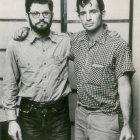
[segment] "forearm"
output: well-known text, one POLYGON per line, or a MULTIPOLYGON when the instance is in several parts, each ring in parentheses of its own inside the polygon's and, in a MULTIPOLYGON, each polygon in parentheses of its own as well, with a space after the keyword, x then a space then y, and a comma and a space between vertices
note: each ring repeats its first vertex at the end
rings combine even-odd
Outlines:
POLYGON ((8 122, 9 121, 17 120, 17 114, 16 109, 11 109, 11 110, 9 109, 5 109, 7 118, 8 122))
POLYGON ((3 83, 3 87, 4 95, 2 99, 2 103, 5 109, 8 121, 9 120, 15 120, 17 118, 16 111, 17 101, 18 101, 19 85, 18 87, 19 83, 20 75, 17 63, 17 58, 14 51, 14 45, 12 45, 13 43, 9 46, 8 47, 6 53, 4 73, 3 80, 4 78, 3 83))
POLYGON ((124 125, 130 124, 131 109, 131 95, 132 94, 128 93, 123 92, 123 93, 120 94, 124 94, 126 95, 121 95, 120 98, 120 104, 123 116, 124 121, 124 125))
POLYGON ((17 110, 16 112, 17 108, 16 110, 17 106, 17 97, 10 97, 10 94, 9 97, 5 94, 5 95, 2 99, 2 103, 5 110, 6 116, 8 121, 13 120, 17 120, 17 110))
POLYGON ((119 87, 118 91, 119 89, 120 103, 120 104, 123 116, 124 121, 124 125, 130 125, 131 110, 132 105, 131 102, 131 88, 130 83, 128 77, 125 77, 123 81, 121 82, 120 83, 118 87, 119 87))
POLYGON ((7 78, 5 77, 4 81, 4 85, 3 87, 4 91, 4 95, 2 99, 2 103, 6 113, 7 119, 8 120, 16 120, 17 118, 16 110, 17 106, 18 98, 19 89, 17 84, 16 83, 13 79, 12 77, 11 79, 9 75, 10 80, 6 80, 7 78))

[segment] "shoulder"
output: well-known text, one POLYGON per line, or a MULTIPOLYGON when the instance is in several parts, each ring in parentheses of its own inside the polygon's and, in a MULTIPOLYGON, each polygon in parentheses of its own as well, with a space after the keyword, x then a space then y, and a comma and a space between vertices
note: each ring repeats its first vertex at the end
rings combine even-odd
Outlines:
POLYGON ((8 44, 6 50, 6 54, 10 55, 14 55, 18 54, 18 53, 20 49, 19 49, 21 45, 20 42, 21 44, 21 42, 13 40, 12 38, 11 40, 9 40, 7 44, 8 44))
POLYGON ((117 49, 119 48, 122 49, 126 47, 128 47, 128 43, 120 36, 122 35, 117 34, 119 35, 115 35, 113 36, 108 33, 112 31, 107 30, 109 31, 107 31, 107 36, 106 40, 109 44, 113 44, 111 45, 117 49))
POLYGON ((69 35, 65 33, 53 32, 51 34, 51 39, 56 42, 58 42, 56 43, 62 42, 66 44, 66 43, 70 43, 70 39, 69 35))
POLYGON ((84 36, 86 31, 84 29, 83 31, 77 32, 72 34, 71 39, 71 40, 73 43, 79 41, 77 40, 81 40, 79 39, 84 36))
POLYGON ((115 36, 114 36, 107 35, 106 43, 108 47, 109 45, 109 48, 108 49, 112 52, 115 57, 120 58, 120 56, 123 57, 126 55, 132 56, 131 55, 131 51, 130 47, 126 41, 120 36, 119 37, 115 36))
POLYGON ((56 32, 52 31, 52 35, 59 38, 70 38, 68 34, 59 32, 56 32))
POLYGON ((19 47, 21 42, 19 41, 13 40, 15 39, 10 39, 8 43, 7 49, 12 50, 16 49, 17 47, 18 49, 18 45, 19 47))

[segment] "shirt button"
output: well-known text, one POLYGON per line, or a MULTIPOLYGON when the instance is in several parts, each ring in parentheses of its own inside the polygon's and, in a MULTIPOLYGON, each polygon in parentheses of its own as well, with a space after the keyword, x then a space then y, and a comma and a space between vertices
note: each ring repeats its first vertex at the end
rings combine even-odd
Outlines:
POLYGON ((45 50, 42 51, 45 52, 45 50))
POLYGON ((44 78, 47 78, 47 76, 44 76, 44 78))
POLYGON ((43 64, 46 65, 46 63, 43 64))
POLYGON ((44 92, 46 92, 46 89, 44 89, 44 92))
POLYGON ((85 69, 82 69, 82 72, 85 72, 85 69))

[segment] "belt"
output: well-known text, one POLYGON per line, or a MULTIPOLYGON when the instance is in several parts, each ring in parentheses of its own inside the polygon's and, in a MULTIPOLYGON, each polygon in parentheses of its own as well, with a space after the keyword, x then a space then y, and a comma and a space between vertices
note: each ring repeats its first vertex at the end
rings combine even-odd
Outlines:
POLYGON ((82 107, 89 111, 99 111, 101 109, 99 108, 90 108, 83 106, 82 107))
POLYGON ((21 100, 19 108, 19 112, 22 117, 22 113, 32 115, 36 115, 40 114, 44 116, 44 117, 48 114, 54 113, 58 113, 62 111, 66 111, 67 110, 68 112, 68 98, 67 96, 62 98, 61 98, 56 101, 44 102, 38 102, 30 100, 27 98, 23 97, 21 100))
POLYGON ((68 105, 68 97, 66 96, 67 97, 63 97, 55 101, 45 102, 38 102, 27 99, 29 98, 22 97, 20 104, 20 107, 28 105, 31 106, 38 108, 53 108, 63 106, 68 105))
POLYGON ((100 111, 100 108, 98 107, 91 108, 84 106, 79 103, 78 105, 82 107, 88 111, 100 111))

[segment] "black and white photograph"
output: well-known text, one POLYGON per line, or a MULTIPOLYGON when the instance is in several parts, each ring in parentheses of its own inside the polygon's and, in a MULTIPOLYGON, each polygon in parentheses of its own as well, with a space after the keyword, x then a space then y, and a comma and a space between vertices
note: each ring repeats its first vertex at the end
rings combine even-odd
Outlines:
POLYGON ((140 0, 132 0, 0 0, 0 140, 140 140, 140 63, 140 0))

